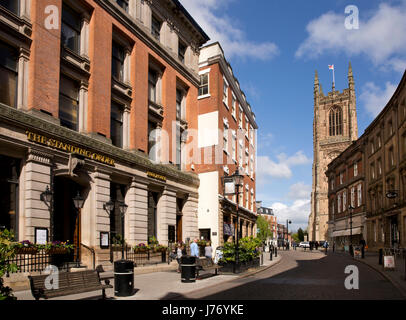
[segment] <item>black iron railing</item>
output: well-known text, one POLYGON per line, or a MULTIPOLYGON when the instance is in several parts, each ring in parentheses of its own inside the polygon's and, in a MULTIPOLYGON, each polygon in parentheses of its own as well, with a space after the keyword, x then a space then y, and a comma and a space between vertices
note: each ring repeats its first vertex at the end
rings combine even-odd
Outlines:
MULTIPOLYGON (((135 267, 149 265, 153 264, 170 263, 172 259, 171 260, 170 254, 172 251, 172 247, 170 246, 164 251, 156 251, 152 249, 146 249, 142 251, 135 251, 131 246, 126 246, 124 252, 124 259, 133 261, 135 266, 135 267)), ((113 262, 122 259, 122 251, 117 249, 117 251, 113 251, 112 254, 113 262)))
MULTIPOLYGON (((68 270, 69 266, 69 261, 73 260, 72 259, 70 253, 62 254, 52 254, 48 253, 44 250, 40 250, 33 254, 16 254, 14 258, 7 261, 8 264, 15 264, 17 267, 17 273, 30 272, 43 272, 47 266, 52 265, 56 266, 60 270, 68 270)), ((9 277, 8 272, 5 276, 9 277)))

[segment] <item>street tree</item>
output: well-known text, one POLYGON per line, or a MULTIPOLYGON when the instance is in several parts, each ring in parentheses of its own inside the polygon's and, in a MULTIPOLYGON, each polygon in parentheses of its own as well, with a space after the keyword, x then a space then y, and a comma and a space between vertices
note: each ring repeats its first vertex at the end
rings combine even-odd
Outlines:
POLYGON ((258 232, 257 236, 264 244, 268 238, 272 236, 272 234, 269 223, 268 222, 264 217, 260 216, 259 215, 256 222, 257 224, 258 232))
POLYGON ((300 227, 297 232, 298 237, 300 241, 304 241, 304 232, 300 227))

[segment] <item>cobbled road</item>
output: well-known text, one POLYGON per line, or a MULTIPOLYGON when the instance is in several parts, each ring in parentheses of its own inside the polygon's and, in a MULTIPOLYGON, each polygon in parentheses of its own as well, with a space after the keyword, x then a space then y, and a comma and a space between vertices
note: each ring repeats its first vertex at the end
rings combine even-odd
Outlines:
POLYGON ((378 272, 366 265, 342 254, 328 254, 298 250, 296 251, 277 251, 282 258, 281 262, 266 270, 247 277, 238 279, 212 287, 204 289, 187 294, 179 299, 236 300, 240 299, 253 300, 327 300, 340 299, 350 300, 365 299, 369 300, 378 299, 404 299, 400 292, 378 272), (358 267, 359 273, 359 289, 347 290, 344 285, 347 275, 344 271, 347 265, 354 265, 358 267))

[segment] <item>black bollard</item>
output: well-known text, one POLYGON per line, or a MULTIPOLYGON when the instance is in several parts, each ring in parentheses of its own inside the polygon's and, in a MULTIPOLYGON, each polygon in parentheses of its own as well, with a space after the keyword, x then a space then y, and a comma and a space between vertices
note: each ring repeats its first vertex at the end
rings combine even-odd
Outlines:
POLYGON ((272 261, 273 260, 272 255, 272 250, 270 250, 270 261, 272 261))
POLYGON ((383 249, 379 249, 379 265, 382 265, 383 253, 383 249))
POLYGON ((275 257, 277 257, 277 248, 275 248, 275 257))

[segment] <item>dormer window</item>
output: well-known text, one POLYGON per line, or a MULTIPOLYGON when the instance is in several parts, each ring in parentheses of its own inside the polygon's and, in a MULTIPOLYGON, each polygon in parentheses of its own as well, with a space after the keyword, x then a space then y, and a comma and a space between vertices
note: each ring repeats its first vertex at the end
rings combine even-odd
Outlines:
POLYGON ((154 38, 159 41, 160 41, 160 39, 161 23, 153 14, 151 22, 151 33, 154 38))

